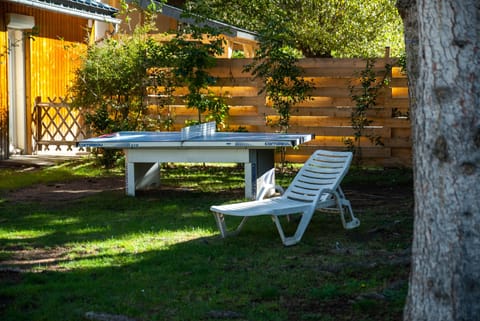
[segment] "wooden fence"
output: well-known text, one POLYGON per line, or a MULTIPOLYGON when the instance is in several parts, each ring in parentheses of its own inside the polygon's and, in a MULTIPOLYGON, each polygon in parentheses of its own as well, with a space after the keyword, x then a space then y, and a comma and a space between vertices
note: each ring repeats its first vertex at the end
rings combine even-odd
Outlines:
POLYGON ((36 97, 32 117, 32 131, 35 151, 48 151, 55 147, 55 151, 62 151, 62 147, 68 151, 72 151, 72 147, 76 146, 76 142, 87 137, 87 131, 83 116, 80 110, 72 109, 64 98, 56 98, 52 99, 48 98, 48 102, 42 102, 40 97, 36 97))
MULTIPOLYGON (((353 137, 354 133, 351 123, 351 115, 356 103, 352 100, 349 87, 354 84, 359 85, 359 73, 366 68, 366 61, 361 59, 302 59, 299 64, 304 70, 306 78, 312 81, 315 87, 312 93, 312 99, 301 104, 295 108, 291 118, 289 133, 315 133, 315 140, 287 153, 287 160, 293 162, 304 162, 315 149, 322 148, 336 150, 346 150, 345 139, 353 137)), ((393 67, 390 75, 391 80, 388 86, 382 90, 377 100, 377 105, 367 115, 372 122, 367 130, 369 134, 378 135, 384 146, 379 146, 371 142, 365 136, 361 140, 363 164, 389 167, 404 166, 411 167, 411 146, 410 123, 408 116, 409 106, 407 80, 399 67, 393 67)), ((243 66, 253 61, 249 59, 218 59, 216 67, 209 71, 218 78, 217 85, 210 88, 215 92, 225 96, 230 107, 228 123, 231 131, 243 127, 252 132, 274 131, 275 129, 268 126, 269 121, 278 117, 276 112, 270 105, 265 96, 257 94, 262 86, 262 82, 243 72, 243 66)), ((175 118, 175 130, 179 130, 188 119, 197 119, 196 111, 188 108, 178 102, 168 106, 168 113, 175 118)), ((385 66, 395 64, 396 59, 376 59, 374 70, 380 77, 385 71, 385 66)))
MULTIPOLYGON (((343 150, 347 148, 345 140, 354 136, 354 131, 351 124, 351 114, 355 107, 355 103, 352 99, 349 87, 353 84, 359 85, 359 73, 366 68, 366 61, 361 59, 302 59, 299 64, 304 70, 306 78, 312 81, 315 87, 312 93, 312 99, 297 106, 291 116, 289 133, 315 133, 315 139, 297 149, 287 151, 286 160, 292 162, 304 162, 313 151, 320 148, 335 150, 343 150)), ((378 136, 384 145, 376 145, 364 136, 361 140, 362 152, 362 164, 367 165, 391 167, 411 166, 411 139, 410 122, 407 116, 409 108, 407 80, 398 67, 393 67, 389 86, 383 89, 377 99, 377 105, 367 113, 367 118, 373 122, 367 128, 368 133, 378 136)), ((217 84, 209 89, 226 97, 230 109, 228 121, 229 130, 237 130, 240 126, 251 132, 271 132, 276 129, 268 126, 269 121, 278 117, 276 112, 270 105, 264 94, 258 94, 262 86, 262 81, 252 78, 251 74, 243 72, 243 66, 253 61, 249 59, 218 59, 216 67, 209 71, 218 79, 217 84)), ((176 99, 175 103, 159 108, 155 99, 150 99, 151 109, 159 113, 167 111, 174 121, 173 130, 178 130, 185 125, 185 121, 197 118, 196 110, 187 108, 180 99, 176 99)), ((70 129, 62 116, 55 119, 57 126, 47 125, 42 122, 54 122, 53 118, 36 116, 37 122, 41 120, 42 126, 38 124, 36 128, 64 128, 75 140, 85 134, 85 130, 70 129)), ((380 75, 385 72, 385 66, 395 64, 395 59, 376 59, 374 70, 380 75)), ((68 140, 67 135, 55 134, 64 141, 68 140)), ((181 94, 183 90, 177 90, 176 94, 181 94)), ((77 125, 82 122, 79 118, 77 125)), ((42 137, 39 133, 36 137, 42 137)))

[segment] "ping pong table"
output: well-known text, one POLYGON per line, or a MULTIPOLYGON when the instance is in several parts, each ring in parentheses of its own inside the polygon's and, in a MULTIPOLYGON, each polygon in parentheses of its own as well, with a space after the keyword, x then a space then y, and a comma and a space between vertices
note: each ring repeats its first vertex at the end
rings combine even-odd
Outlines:
POLYGON ((245 197, 251 199, 256 199, 261 193, 265 193, 265 189, 270 189, 266 194, 273 193, 275 185, 274 164, 274 150, 279 147, 294 147, 311 140, 313 135, 307 134, 252 133, 248 132, 217 132, 215 122, 211 122, 183 128, 180 132, 160 132, 128 131, 109 134, 83 140, 77 143, 79 147, 103 148, 108 149, 123 149, 126 159, 126 195, 135 196, 135 191, 141 189, 160 185, 160 163, 165 162, 190 163, 244 163, 245 197))

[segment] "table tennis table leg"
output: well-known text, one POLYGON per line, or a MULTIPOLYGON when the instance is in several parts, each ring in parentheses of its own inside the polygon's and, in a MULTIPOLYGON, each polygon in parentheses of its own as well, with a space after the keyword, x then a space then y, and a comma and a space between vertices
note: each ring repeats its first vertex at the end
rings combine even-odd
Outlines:
POLYGON ((250 199, 256 199, 256 183, 255 164, 253 163, 244 163, 245 188, 245 198, 250 199))
POLYGON ((274 157, 274 150, 261 150, 249 150, 250 156, 249 154, 250 163, 244 163, 245 179, 245 197, 249 199, 258 199, 261 194, 268 196, 275 192, 274 157), (265 189, 272 189, 272 191, 265 191, 265 189))
POLYGON ((131 162, 126 164, 126 194, 130 196, 135 196, 135 191, 138 189, 142 189, 154 186, 160 186, 160 163, 157 162, 153 163, 133 163, 131 162))
POLYGON ((135 164, 133 163, 126 163, 126 171, 125 175, 126 179, 126 194, 129 196, 135 196, 135 164))

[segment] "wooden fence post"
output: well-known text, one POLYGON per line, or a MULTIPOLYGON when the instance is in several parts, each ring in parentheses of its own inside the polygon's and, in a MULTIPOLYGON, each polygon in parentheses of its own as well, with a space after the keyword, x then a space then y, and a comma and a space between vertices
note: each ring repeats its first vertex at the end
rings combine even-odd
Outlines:
POLYGON ((41 113, 42 109, 40 105, 41 101, 41 96, 37 96, 35 99, 34 113, 37 115, 35 115, 35 119, 36 125, 35 123, 36 130, 34 142, 35 145, 33 149, 36 152, 41 151, 41 145, 38 143, 41 141, 42 135, 42 120, 41 113))

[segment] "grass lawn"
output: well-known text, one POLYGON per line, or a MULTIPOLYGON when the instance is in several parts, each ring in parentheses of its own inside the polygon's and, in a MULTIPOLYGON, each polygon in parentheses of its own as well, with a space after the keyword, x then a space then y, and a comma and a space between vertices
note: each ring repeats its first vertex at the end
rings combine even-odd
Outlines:
MULTIPOLYGON (((357 320, 401 320, 408 280, 413 204, 411 171, 405 170, 369 170, 351 169, 342 186, 362 224, 358 229, 347 231, 342 228, 339 217, 319 213, 315 215, 301 242, 294 247, 284 247, 270 217, 251 218, 238 236, 221 239, 209 209, 210 205, 243 199, 243 169, 235 166, 175 166, 162 171, 162 188, 139 193, 135 198, 126 196, 123 190, 113 188, 75 198, 62 198, 61 192, 41 200, 32 201, 10 198, 19 189, 42 185, 63 184, 84 179, 87 188, 102 176, 118 181, 124 177, 121 171, 105 172, 86 161, 72 161, 51 167, 28 171, 0 168, 0 321, 36 320, 152 320, 317 320, 328 321, 357 320)), ((286 187, 295 173, 295 168, 277 174, 278 181, 286 187)))

